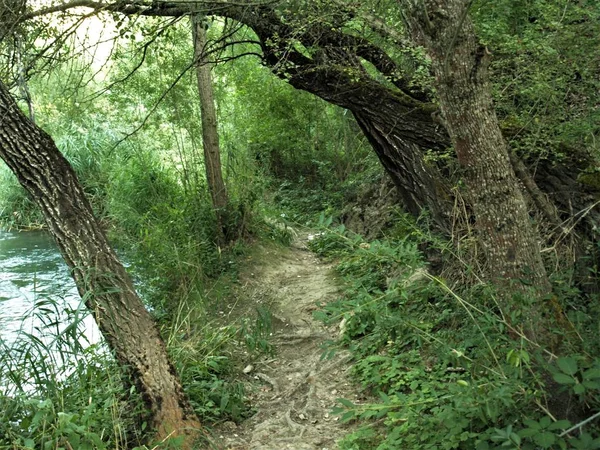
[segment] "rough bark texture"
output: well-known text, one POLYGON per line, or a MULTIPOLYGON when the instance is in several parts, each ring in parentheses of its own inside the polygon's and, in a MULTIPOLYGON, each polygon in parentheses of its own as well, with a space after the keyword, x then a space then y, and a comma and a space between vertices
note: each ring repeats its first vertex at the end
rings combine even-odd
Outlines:
POLYGON ((153 320, 135 291, 131 280, 107 240, 96 219, 72 168, 56 147, 50 136, 34 124, 21 112, 4 85, 0 81, 0 155, 41 209, 51 233, 55 239, 67 264, 70 268, 80 294, 93 315, 108 344, 123 367, 129 370, 130 381, 139 389, 148 407, 152 425, 156 428, 159 438, 165 438, 170 433, 186 435, 190 443, 201 426, 193 413, 168 356, 165 345, 153 320))
POLYGON ((492 102, 487 66, 488 62, 487 49, 478 42, 468 15, 469 0, 434 0, 416 1, 410 0, 404 3, 409 6, 408 22, 411 34, 414 40, 425 47, 432 60, 436 88, 444 121, 453 143, 473 207, 481 244, 487 257, 489 277, 509 287, 513 286, 510 282, 526 279, 544 293, 549 290, 549 283, 540 253, 537 233, 532 224, 519 184, 508 155, 508 149, 501 132, 492 102))
MULTIPOLYGON (((257 34, 263 53, 264 63, 270 67, 276 75, 287 80, 292 86, 312 93, 334 104, 348 109, 354 114, 382 163, 397 187, 408 210, 418 217, 427 208, 436 224, 445 231, 449 230, 449 214, 452 204, 449 186, 434 165, 424 164, 421 153, 444 149, 450 144, 446 131, 432 119, 431 113, 437 109, 428 99, 427 95, 412 88, 397 68, 395 62, 381 49, 361 37, 346 34, 318 22, 309 27, 302 26, 302 32, 289 21, 283 21, 281 13, 272 4, 243 6, 239 3, 205 2, 196 4, 153 2, 151 6, 123 2, 108 4, 86 0, 75 0, 70 4, 51 7, 23 16, 24 20, 55 11, 63 11, 72 7, 85 6, 99 10, 119 12, 123 14, 168 17, 177 17, 193 15, 217 15, 238 21, 250 27, 257 34), (371 62, 394 86, 387 87, 370 76, 363 67, 361 59, 371 62), (294 42, 298 42, 315 51, 310 57, 296 49, 294 42)), ((301 23, 303 18, 298 17, 290 21, 301 23)))
MULTIPOLYGON (((411 214, 420 215, 423 207, 428 207, 436 224, 444 231, 452 230, 449 212, 453 204, 452 188, 454 181, 431 164, 423 164, 423 153, 430 151, 443 151, 452 145, 444 125, 434 119, 436 108, 428 95, 412 88, 392 58, 380 47, 364 38, 346 32, 343 25, 353 13, 351 3, 338 2, 341 21, 338 27, 325 26, 317 21, 294 23, 294 17, 282 16, 275 3, 243 5, 239 3, 208 2, 196 3, 178 3, 155 1, 150 6, 131 2, 106 3, 89 0, 72 0, 71 2, 41 9, 21 16, 20 22, 46 14, 84 6, 101 11, 110 11, 127 15, 141 15, 165 17, 179 17, 193 14, 216 15, 241 22, 249 27, 256 33, 263 52, 263 61, 276 75, 289 81, 294 87, 304 90, 351 111, 355 116, 386 170, 398 188, 402 198, 411 214), (387 85, 368 75, 362 66, 361 60, 369 61, 387 81, 387 85), (296 41, 311 53, 297 51, 296 41)), ((574 164, 554 166, 551 162, 544 167, 539 166, 537 161, 531 161, 535 166, 533 180, 556 207, 560 220, 572 220, 581 236, 593 241, 594 231, 600 224, 600 208, 588 209, 597 200, 600 187, 580 183, 577 176, 589 165, 574 164)), ((375 32, 400 49, 408 45, 403 38, 371 17, 361 17, 375 32)), ((536 207, 544 199, 537 196, 536 207)), ((535 187, 530 185, 529 190, 535 193, 535 187)), ((545 214, 552 210, 545 205, 545 214)), ((521 172, 520 179, 527 176, 521 172)))
POLYGON ((201 110, 203 145, 206 175, 213 206, 217 217, 218 226, 222 242, 229 234, 227 228, 228 221, 227 217, 228 197, 226 187, 222 175, 219 140, 217 125, 217 119, 211 73, 211 65, 205 54, 207 45, 205 22, 202 16, 194 15, 191 20, 192 24, 194 51, 194 60, 196 64, 196 71, 201 110))
POLYGON ((395 64, 383 51, 359 37, 338 34, 327 28, 317 26, 300 35, 293 27, 283 24, 275 13, 269 10, 243 19, 258 35, 262 45, 265 63, 273 69, 274 73, 285 79, 294 87, 312 93, 331 103, 351 111, 398 190, 406 208, 417 217, 427 208, 439 229, 450 230, 449 219, 452 202, 450 188, 435 165, 424 163, 423 154, 428 151, 441 151, 450 144, 446 131, 432 119, 432 113, 437 109, 422 92, 415 92, 408 88, 405 80, 395 78, 395 87, 387 87, 372 78, 363 67, 360 57, 370 62, 384 74, 391 77, 397 72, 395 64), (296 39, 316 50, 312 58, 308 58, 289 44, 296 39))

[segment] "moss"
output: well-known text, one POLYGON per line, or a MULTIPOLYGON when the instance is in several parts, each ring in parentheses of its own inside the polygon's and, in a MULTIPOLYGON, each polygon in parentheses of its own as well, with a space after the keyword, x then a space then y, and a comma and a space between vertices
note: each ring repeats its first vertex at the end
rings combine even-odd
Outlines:
POLYGON ((577 179, 578 182, 586 186, 592 187, 600 190, 600 171, 594 171, 592 172, 586 172, 580 173, 577 179))
POLYGON ((507 139, 512 139, 520 133, 526 128, 526 124, 514 115, 509 115, 501 122, 500 126, 503 136, 507 139))

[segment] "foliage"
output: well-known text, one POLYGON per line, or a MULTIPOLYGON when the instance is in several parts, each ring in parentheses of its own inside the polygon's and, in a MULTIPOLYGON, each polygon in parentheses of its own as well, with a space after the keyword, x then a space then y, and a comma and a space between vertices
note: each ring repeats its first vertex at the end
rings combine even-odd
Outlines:
POLYGON ((493 52, 492 73, 495 89, 496 108, 512 147, 527 158, 553 161, 567 159, 574 161, 590 153, 597 156, 599 149, 597 139, 599 114, 597 106, 600 81, 596 75, 599 61, 597 54, 588 52, 592 48, 597 48, 600 43, 599 10, 593 1, 572 2, 559 2, 551 0, 502 0, 491 4, 477 1, 473 11, 480 36, 493 52))
POLYGON ((61 300, 49 298, 38 299, 30 313, 40 325, 32 335, 22 331, 16 336, 8 335, 8 341, 0 340, 0 448, 13 449, 21 448, 44 449, 67 447, 85 449, 101 449, 135 446, 145 425, 139 422, 145 415, 141 400, 133 388, 127 395, 123 392, 122 381, 123 372, 102 344, 89 345, 81 323, 86 313, 69 310, 66 317, 61 312, 63 306, 61 300), (58 322, 68 326, 59 327, 58 322))
MULTIPOLYGON (((553 331, 562 341, 558 358, 550 357, 510 327, 511 314, 526 313, 527 299, 519 299, 524 311, 503 311, 496 292, 488 286, 460 287, 430 274, 419 250, 422 237, 399 225, 380 241, 368 242, 325 219, 356 199, 360 186, 379 177, 382 171, 350 114, 277 80, 255 57, 237 58, 243 53, 256 53, 256 45, 245 43, 211 53, 228 62, 214 68, 225 176, 232 202, 231 227, 239 229, 241 238, 256 235, 289 244, 296 224, 320 222, 323 234, 311 244, 318 254, 339 259, 338 270, 350 283, 345 297, 324 307, 323 321, 343 323, 344 341, 358 357, 354 375, 379 400, 367 405, 340 400, 342 421, 378 421, 375 430, 364 428, 345 438, 343 448, 598 448, 597 422, 587 422, 580 433, 560 434, 585 417, 553 420, 546 409, 546 397, 567 398, 583 416, 592 417, 599 405, 597 298, 584 298, 561 273, 554 277, 557 315, 564 319, 553 331)), ((175 362, 198 414, 205 420, 242 419, 249 414, 242 387, 232 380, 234 363, 228 355, 228 344, 242 340, 250 351, 273 351, 268 341, 270 319, 264 310, 255 322, 245 321, 239 329, 214 327, 207 318, 208 292, 225 272, 234 277, 236 255, 244 250, 242 243, 218 249, 216 225, 203 174, 199 112, 193 72, 189 72, 192 47, 187 24, 137 19, 116 24, 120 37, 109 64, 95 75, 85 59, 70 58, 76 45, 62 44, 52 72, 29 80, 39 123, 52 135, 77 172, 98 216, 126 255, 147 303, 159 319, 175 362)), ((472 12, 479 34, 493 54, 491 69, 497 110, 512 148, 531 160, 558 160, 598 154, 598 65, 599 11, 594 1, 500 0, 493 3, 473 2, 472 12)), ((124 435, 141 426, 123 404, 115 362, 95 348, 73 350, 76 341, 62 342, 61 353, 78 355, 75 366, 47 362, 41 354, 59 354, 31 336, 0 356, 0 373, 10 378, 11 388, 0 395, 0 446, 32 448, 59 447, 65 440, 74 448, 124 446, 124 435), (33 374, 33 388, 23 381, 33 374)), ((286 21, 306 31, 308 22, 362 36, 386 49, 415 87, 430 91, 427 63, 420 49, 401 49, 367 27, 363 18, 377 13, 388 28, 401 31, 402 18, 396 2, 361 3, 351 15, 336 3, 283 4, 286 21)), ((0 172, 0 223, 6 227, 40 227, 41 215, 4 168, 0 172)), ((579 180, 597 186, 597 169, 589 166, 579 180)), ((215 20, 210 29, 212 46, 226 26, 215 20)), ((248 42, 248 29, 239 29, 230 36, 248 42)), ((389 84, 371 65, 365 68, 374 79, 389 84)), ((60 27, 52 25, 45 33, 59 35, 60 27)))
MULTIPOLYGON (((343 421, 359 421, 367 424, 342 440, 341 449, 410 449, 579 448, 596 448, 600 443, 598 425, 592 421, 584 425, 580 434, 565 431, 600 409, 599 359, 591 356, 595 343, 585 348, 585 341, 571 335, 561 348, 567 353, 548 365, 548 351, 531 342, 512 326, 508 315, 516 314, 497 303, 498 294, 490 287, 480 285, 458 292, 442 280, 429 273, 418 250, 419 235, 402 233, 388 236, 387 240, 368 242, 340 227, 330 228, 331 220, 325 220, 323 230, 311 244, 311 248, 323 256, 336 258, 338 270, 349 284, 344 297, 323 307, 316 316, 327 323, 339 323, 343 334, 342 343, 349 346, 355 356, 354 376, 377 400, 366 403, 354 403, 342 398, 336 410, 343 421), (569 409, 549 410, 554 398, 573 405, 569 409), (552 414, 564 416, 557 421, 552 414), (372 430, 374 420, 379 431, 372 430)), ((598 323, 595 317, 587 316, 587 323, 598 323)))
POLYGON ((231 327, 218 328, 212 329, 212 325, 205 328, 191 333, 183 339, 171 336, 170 343, 170 352, 181 376, 182 383, 196 413, 201 420, 208 422, 228 420, 240 421, 249 416, 251 411, 245 401, 245 393, 243 384, 236 381, 232 375, 233 362, 228 355, 228 346, 232 344, 236 331, 231 327))
POLYGON ((274 349, 269 340, 272 335, 272 314, 267 308, 260 306, 262 307, 257 307, 257 313, 253 324, 250 320, 243 320, 238 332, 239 336, 245 344, 247 349, 252 353, 262 353, 270 355, 274 355, 274 349))
MULTIPOLYGON (((29 313, 35 317, 39 325, 34 334, 23 332, 0 342, 0 449, 68 447, 82 449, 132 448, 146 440, 146 414, 141 397, 132 385, 128 391, 122 390, 129 377, 111 356, 102 342, 92 344, 88 342, 82 322, 87 314, 82 310, 67 310, 67 315, 62 313, 62 299, 44 298, 38 300, 29 313)), ((246 404, 244 386, 233 378, 234 361, 228 356, 230 347, 237 346, 237 341, 247 342, 252 351, 269 348, 264 336, 270 328, 268 317, 264 312, 254 325, 243 328, 220 327, 198 316, 204 314, 199 303, 180 302, 166 337, 169 352, 180 375, 186 392, 199 418, 206 423, 225 420, 241 421, 253 411, 246 404), (203 328, 198 328, 197 323, 207 323, 203 328), (257 343, 251 348, 250 341, 257 343)))
POLYGON ((32 229, 41 228, 43 223, 43 217, 35 204, 24 192, 23 188, 19 185, 14 176, 6 167, 0 167, 0 223, 4 229, 10 230, 15 228, 20 229, 32 229))

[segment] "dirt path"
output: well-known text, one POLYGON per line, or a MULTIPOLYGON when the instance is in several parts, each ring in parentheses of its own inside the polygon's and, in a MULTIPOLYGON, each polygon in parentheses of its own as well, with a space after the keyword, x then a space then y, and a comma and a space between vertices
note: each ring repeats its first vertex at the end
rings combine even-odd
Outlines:
MULTIPOLYGON (((331 359, 322 359, 322 343, 335 337, 337 328, 328 329, 312 318, 312 313, 317 307, 317 303, 331 301, 339 295, 339 288, 330 266, 320 261, 306 248, 307 234, 298 237, 291 248, 258 248, 241 277, 245 308, 265 304, 272 311, 274 326, 272 343, 275 347, 274 357, 262 357, 258 360, 249 362, 253 369, 245 375, 252 402, 258 413, 237 427, 234 423, 226 423, 218 430, 223 448, 231 450, 337 450, 336 441, 349 431, 331 411, 340 397, 356 401, 356 388, 348 380, 349 354, 340 351, 331 359)), ((231 309, 232 314, 244 313, 244 306, 240 305, 231 309)))

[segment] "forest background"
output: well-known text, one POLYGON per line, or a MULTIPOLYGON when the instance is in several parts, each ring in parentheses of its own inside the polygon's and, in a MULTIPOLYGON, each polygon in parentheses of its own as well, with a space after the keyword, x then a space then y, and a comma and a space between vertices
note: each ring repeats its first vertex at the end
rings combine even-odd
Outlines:
MULTIPOLYGON (((600 376, 596 236, 600 62, 597 4, 584 1, 502 0, 494 3, 468 2, 448 45, 468 44, 470 18, 484 53, 476 57, 489 60, 489 90, 517 179, 510 187, 523 191, 548 287, 522 288, 540 274, 514 273, 506 286, 491 276, 495 262, 476 204, 471 176, 459 151, 449 112, 444 110, 444 65, 456 63, 450 58, 435 59, 435 42, 419 33, 419 14, 395 2, 364 4, 330 2, 235 5, 206 4, 208 43, 195 53, 188 11, 177 12, 178 4, 125 11, 116 7, 94 6, 113 44, 103 68, 92 64, 93 43, 72 32, 90 10, 70 10, 57 16, 33 13, 24 5, 3 4, 2 25, 15 10, 24 21, 2 33, 2 79, 30 117, 52 137, 74 168, 98 220, 132 263, 146 304, 159 326, 194 412, 204 422, 244 419, 250 412, 233 370, 236 358, 229 347, 255 332, 251 326, 201 327, 235 278, 236 262, 255 238, 289 242, 294 229, 306 226, 325 230, 312 247, 323 256, 336 258, 347 283, 347 294, 318 314, 323 321, 347 320, 342 342, 356 353, 355 376, 381 402, 367 407, 341 402, 342 420, 375 422, 384 433, 362 428, 339 444, 344 448, 599 448, 597 429, 600 376), (227 205, 216 209, 206 172, 196 66, 201 57, 211 66, 218 114, 218 132, 227 205), (443 184, 429 187, 431 171, 443 174, 443 184), (390 191, 389 174, 397 192, 383 200, 376 194, 390 191)), ((10 448, 53 448, 63 445, 96 448, 142 445, 154 423, 142 420, 134 386, 124 403, 120 378, 110 374, 115 360, 88 349, 67 380, 41 370, 31 353, 46 350, 24 341, 21 354, 1 360, 15 390, 3 397, 2 444, 10 448), (26 372, 36 373, 38 396, 31 397, 21 383, 26 372)), ((0 215, 5 228, 37 228, 45 217, 7 168, 2 173, 0 215)))

